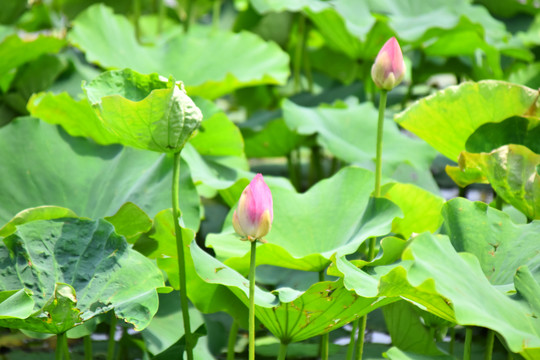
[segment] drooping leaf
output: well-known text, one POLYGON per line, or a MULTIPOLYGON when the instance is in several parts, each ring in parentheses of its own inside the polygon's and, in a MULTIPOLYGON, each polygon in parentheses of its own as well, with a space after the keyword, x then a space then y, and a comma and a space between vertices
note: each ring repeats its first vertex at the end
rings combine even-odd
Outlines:
MULTIPOLYGON (((338 282, 317 283, 304 292, 298 291, 288 288, 281 288, 275 293, 270 293, 257 287, 255 293, 256 317, 275 335, 286 341, 299 341, 335 329, 360 316, 394 300, 382 300, 375 298, 361 298, 347 290, 338 282)), ((204 312, 226 311, 239 321, 245 321, 248 303, 249 281, 243 276, 198 247, 197 243, 193 241, 195 235, 189 229, 183 229, 183 237, 186 255, 188 297, 198 309, 204 312)), ((173 228, 171 211, 164 211, 154 218, 154 230, 148 234, 148 238, 139 240, 135 248, 151 257, 157 257, 157 263, 168 275, 172 285, 178 288, 178 267, 173 228)))
POLYGON ((181 84, 176 82, 171 76, 167 82, 157 74, 143 75, 129 69, 123 70, 109 71, 101 74, 83 87, 90 103, 96 112, 103 125, 110 132, 117 135, 121 144, 138 148, 160 152, 177 152, 181 150, 202 121, 202 112, 186 94, 181 84))
MULTIPOLYGON (((99 146, 86 139, 70 137, 56 127, 31 118, 21 118, 0 129, 0 172, 11 175, 1 177, 0 184, 0 224, 7 222, 17 213, 27 208, 45 205, 56 205, 72 209, 79 215, 94 218, 113 215, 124 203, 129 201, 134 203, 151 216, 162 210, 171 206, 170 197, 172 158, 165 155, 118 146, 99 146)), ((200 219, 200 200, 186 165, 183 163, 181 178, 182 192, 180 198, 180 205, 186 225, 197 230, 200 219)))
POLYGON ((0 248, 2 291, 24 288, 31 290, 34 303, 34 312, 31 317, 23 320, 11 319, 0 320, 2 326, 18 328, 47 333, 61 333, 99 314, 114 310, 116 315, 139 329, 146 327, 157 310, 158 302, 156 288, 164 286, 161 272, 152 262, 130 248, 124 238, 114 233, 114 227, 105 221, 70 218, 32 221, 32 217, 28 217, 30 222, 16 225, 16 231, 3 238, 4 246, 0 248))
POLYGON ((17 290, 0 291, 0 319, 4 319, 15 318, 24 319, 30 316, 33 312, 34 306, 34 302, 31 295, 31 292, 25 289, 17 290))
POLYGON ((166 76, 172 75, 177 79, 183 81, 190 96, 196 95, 212 99, 230 92, 238 88, 261 84, 283 84, 288 76, 288 56, 275 44, 265 42, 255 35, 245 32, 236 34, 229 32, 213 32, 203 28, 193 28, 187 35, 180 34, 154 46, 143 46, 136 42, 134 27, 124 16, 113 14, 112 10, 102 5, 95 5, 88 8, 75 19, 73 27, 68 36, 69 41, 84 51, 89 61, 107 68, 122 68, 127 67, 142 73, 151 73, 156 72, 166 76))
POLYGON ((459 169, 449 167, 448 173, 459 185, 467 185, 473 182, 489 182, 497 194, 508 203, 514 206, 531 219, 540 219, 540 175, 536 169, 540 164, 540 155, 533 152, 526 147, 519 145, 507 145, 499 148, 489 153, 475 153, 462 152, 459 159, 459 169))
MULTIPOLYGON (((371 103, 357 104, 351 104, 344 108, 331 108, 327 107, 311 108, 301 107, 289 101, 283 102, 284 119, 288 126, 299 133, 305 135, 317 134, 318 142, 326 148, 333 154, 342 160, 372 168, 375 157, 377 124, 378 112, 371 103)), ((401 134, 396 126, 390 121, 386 121, 384 130, 383 153, 383 174, 390 176, 396 171, 400 164, 406 163, 412 165, 416 170, 428 169, 436 154, 424 143, 401 134)))
POLYGON ((484 273, 491 283, 495 285, 502 285, 512 283, 516 270, 522 266, 527 266, 540 280, 540 244, 538 240, 540 232, 540 221, 534 221, 529 224, 515 224, 506 213, 495 209, 482 202, 472 202, 462 198, 456 198, 446 203, 443 208, 443 215, 445 219, 444 227, 455 249, 459 252, 463 251, 474 254, 477 258, 484 273))
MULTIPOLYGON (((335 253, 348 254, 355 252, 365 239, 371 236, 384 235, 390 230, 390 224, 394 218, 401 215, 399 208, 387 199, 376 199, 370 198, 373 187, 374 175, 369 171, 354 167, 347 167, 329 179, 321 181, 304 194, 299 194, 292 190, 271 187, 275 212, 272 228, 266 238, 267 243, 260 245, 257 250, 257 265, 266 264, 307 271, 321 271, 329 265, 331 256, 335 253)), ((249 268, 249 244, 241 241, 235 234, 229 221, 221 234, 210 234, 207 238, 207 245, 214 249, 219 259, 223 259, 226 264, 245 274, 249 268)))
POLYGON ((499 81, 488 80, 476 83, 468 82, 447 88, 420 100, 401 113, 396 115, 395 120, 406 129, 414 133, 448 158, 457 161, 460 153, 466 149, 466 143, 470 136, 481 126, 487 123, 497 123, 514 116, 524 116, 528 118, 531 128, 540 122, 538 108, 538 91, 522 86, 499 81))

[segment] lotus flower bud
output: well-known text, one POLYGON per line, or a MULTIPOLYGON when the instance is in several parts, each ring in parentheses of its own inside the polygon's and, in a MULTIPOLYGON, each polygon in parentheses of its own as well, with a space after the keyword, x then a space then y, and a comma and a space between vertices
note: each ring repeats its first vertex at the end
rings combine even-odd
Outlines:
POLYGON ((391 37, 384 45, 379 52, 371 69, 371 75, 373 80, 377 87, 386 90, 391 90, 401 82, 404 76, 405 70, 405 65, 401 49, 395 37, 391 37))
POLYGON ((237 233, 251 241, 259 240, 270 231, 273 218, 273 204, 271 192, 269 188, 264 181, 261 174, 257 174, 250 183, 243 191, 239 200, 238 206, 233 215, 233 227, 237 233))

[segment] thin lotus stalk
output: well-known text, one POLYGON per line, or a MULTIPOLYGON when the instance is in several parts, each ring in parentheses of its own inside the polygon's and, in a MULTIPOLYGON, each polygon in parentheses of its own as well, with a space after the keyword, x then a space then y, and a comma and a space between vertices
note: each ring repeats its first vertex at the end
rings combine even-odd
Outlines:
POLYGON ((237 321, 233 321, 229 332, 228 345, 227 356, 227 360, 234 360, 235 358, 235 347, 238 333, 239 325, 237 321))
MULTIPOLYGON (((382 148, 383 138, 384 116, 387 99, 387 95, 388 91, 382 89, 379 104, 379 111, 377 131, 376 159, 375 187, 375 197, 380 197, 380 190, 382 174, 382 148)), ((371 249, 371 243, 370 246, 371 249)))
POLYGON ((455 326, 453 326, 450 330, 450 337, 449 350, 449 354, 452 355, 454 354, 455 342, 455 337, 456 333, 455 326))
POLYGON ((237 209, 234 211, 232 223, 235 231, 241 236, 243 241, 250 241, 251 245, 250 250, 249 293, 249 360, 255 360, 255 303, 256 251, 257 242, 264 242, 263 238, 270 230, 273 218, 273 202, 271 192, 264 180, 261 174, 257 174, 250 183, 243 191, 240 197, 237 209))
POLYGON ((278 355, 277 360, 285 360, 287 352, 288 344, 286 343, 281 342, 280 345, 279 351, 278 355))
POLYGON ((356 357, 357 360, 361 360, 363 357, 364 344, 365 334, 367 326, 367 314, 365 315, 359 319, 359 324, 358 329, 359 327, 358 338, 358 343, 356 357))
POLYGON ((141 37, 140 23, 141 9, 141 1, 139 0, 134 0, 133 5, 133 17, 135 32, 135 36, 138 42, 140 43, 141 37))
POLYGON ((463 360, 470 360, 471 358, 472 335, 472 327, 467 327, 466 330, 465 342, 464 347, 463 360))
POLYGON ((220 30, 219 29, 220 19, 220 15, 222 2, 221 0, 215 0, 213 5, 212 14, 212 27, 214 31, 220 30))
POLYGON ((68 334, 64 333, 62 344, 63 348, 63 356, 64 360, 70 360, 71 358, 67 339, 67 335, 68 334))
POLYGON ((181 215, 179 207, 179 189, 180 167, 180 150, 174 154, 172 190, 172 196, 173 218, 175 229, 178 263, 179 273, 180 295, 182 313, 183 317, 184 330, 184 334, 186 345, 186 351, 188 360, 193 360, 193 346, 188 303, 187 290, 186 272, 184 248, 182 230, 179 223, 181 215))
POLYGON ((250 262, 249 281, 249 360, 255 360, 255 303, 254 299, 255 287, 256 256, 256 241, 252 241, 251 244, 250 262))
POLYGON ((359 323, 359 319, 353 322, 353 324, 349 343, 346 356, 346 360, 352 360, 354 355, 356 343, 356 333, 358 329, 359 323))
POLYGON ((57 334, 57 340, 55 354, 55 360, 61 360, 63 359, 64 345, 63 347, 64 338, 67 335, 64 333, 59 333, 61 334, 57 334))
POLYGON ((287 161, 289 176, 290 181, 297 191, 300 191, 299 180, 297 176, 297 167, 295 161, 294 150, 287 154, 287 161))
MULTIPOLYGON (((329 354, 329 333, 326 333, 321 336, 320 343, 320 356, 321 360, 328 360, 329 354)), ((321 282, 325 280, 325 270, 323 270, 319 272, 319 282, 321 282)))
POLYGON ((486 339, 486 344, 484 356, 484 360, 491 360, 492 358, 493 349, 494 343, 494 336, 495 334, 493 330, 489 329, 488 330, 488 331, 486 339))
POLYGON ((116 329, 117 319, 114 313, 115 312, 111 312, 110 321, 109 336, 108 345, 107 356, 106 360, 112 360, 114 359, 115 351, 115 346, 116 342, 115 339, 116 329))
POLYGON ((196 0, 187 0, 185 16, 185 20, 183 24, 184 26, 184 32, 186 32, 187 33, 191 24, 191 20, 193 8, 193 2, 196 0))
POLYGON ((165 4, 165 0, 157 0, 158 12, 157 35, 161 35, 163 31, 163 24, 165 17, 165 13, 166 9, 165 4))
POLYGON ((296 41, 295 48, 293 68, 294 84, 294 88, 295 92, 300 92, 302 89, 301 78, 301 74, 302 56, 304 49, 304 39, 305 25, 306 19, 302 14, 298 14, 297 29, 296 41))
POLYGON ((84 351, 84 359, 87 360, 92 360, 93 358, 92 340, 90 335, 88 335, 83 337, 84 351))

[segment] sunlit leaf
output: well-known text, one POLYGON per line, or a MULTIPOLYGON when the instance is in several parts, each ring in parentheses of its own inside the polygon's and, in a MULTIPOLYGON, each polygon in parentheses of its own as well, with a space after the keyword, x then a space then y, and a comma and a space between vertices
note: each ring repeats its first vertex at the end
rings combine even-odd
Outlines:
POLYGON ((518 209, 530 219, 540 219, 540 175, 537 170, 540 163, 540 156, 522 145, 507 145, 488 153, 473 154, 475 153, 462 152, 459 159, 459 169, 449 167, 448 173, 459 185, 465 185, 484 179, 491 184, 497 195, 518 209))
POLYGON ((499 81, 488 80, 476 83, 468 82, 442 90, 428 97, 421 99, 401 113, 397 114, 395 120, 403 127, 419 136, 448 158, 457 161, 460 153, 466 149, 466 143, 470 136, 481 126, 487 123, 497 123, 514 116, 528 116, 531 127, 539 123, 540 119, 538 109, 538 91, 522 86, 499 81))
POLYGON ((265 42, 255 35, 245 32, 236 34, 229 32, 212 32, 206 29, 192 29, 188 35, 180 34, 163 43, 152 46, 142 46, 136 41, 133 25, 123 16, 113 14, 112 10, 102 5, 95 5, 88 8, 75 19, 73 27, 68 36, 70 41, 85 52, 88 60, 107 68, 123 68, 127 67, 142 73, 159 73, 164 76, 172 75, 177 79, 183 81, 190 96, 198 95, 208 98, 215 98, 230 92, 238 88, 261 84, 283 84, 288 76, 288 56, 275 44, 265 42))

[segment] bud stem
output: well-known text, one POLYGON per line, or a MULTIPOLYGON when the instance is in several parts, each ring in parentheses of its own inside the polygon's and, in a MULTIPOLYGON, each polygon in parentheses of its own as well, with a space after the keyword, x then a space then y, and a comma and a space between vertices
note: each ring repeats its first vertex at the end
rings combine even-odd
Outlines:
POLYGON ((251 241, 250 265, 249 280, 249 360, 255 360, 255 304, 254 300, 255 286, 256 255, 256 250, 257 240, 251 241))
POLYGON ((184 333, 187 357, 188 360, 193 360, 193 347, 189 313, 186 280, 186 273, 184 249, 182 230, 179 223, 181 214, 179 207, 179 188, 180 166, 180 151, 173 154, 174 156, 172 187, 172 197, 173 219, 175 230, 179 272, 180 296, 184 327, 185 333, 184 333))
POLYGON ((382 89, 379 104, 379 112, 377 134, 376 157, 375 197, 380 197, 380 189, 382 173, 382 147, 383 137, 384 117, 385 107, 386 109, 387 95, 388 91, 382 89))

